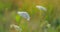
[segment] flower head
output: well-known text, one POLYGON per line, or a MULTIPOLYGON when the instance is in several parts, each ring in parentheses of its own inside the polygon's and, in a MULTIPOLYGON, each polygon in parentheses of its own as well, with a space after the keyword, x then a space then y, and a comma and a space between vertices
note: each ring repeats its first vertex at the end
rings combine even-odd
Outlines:
POLYGON ((47 9, 45 7, 37 5, 36 8, 40 9, 41 10, 47 11, 47 9))
POLYGON ((18 31, 22 31, 21 27, 14 24, 12 24, 11 23, 10 28, 14 28, 13 27, 18 31))
POLYGON ((30 17, 28 13, 26 12, 18 12, 19 15, 25 18, 29 21, 30 19, 30 17))

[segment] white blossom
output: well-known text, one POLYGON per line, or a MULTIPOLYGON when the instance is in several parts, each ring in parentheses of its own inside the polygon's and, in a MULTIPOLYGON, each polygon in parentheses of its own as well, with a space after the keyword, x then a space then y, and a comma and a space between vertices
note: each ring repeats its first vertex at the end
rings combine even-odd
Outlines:
POLYGON ((26 12, 18 12, 18 14, 24 18, 26 18, 29 22, 30 18, 30 17, 28 13, 26 12))
POLYGON ((36 8, 40 9, 41 10, 47 11, 47 9, 45 7, 37 5, 36 8))
POLYGON ((51 24, 47 24, 48 29, 50 26, 51 28, 51 24))
POLYGON ((21 27, 14 24, 11 24, 10 27, 11 28, 15 27, 13 28, 16 29, 16 30, 21 32, 22 30, 22 28, 21 27))

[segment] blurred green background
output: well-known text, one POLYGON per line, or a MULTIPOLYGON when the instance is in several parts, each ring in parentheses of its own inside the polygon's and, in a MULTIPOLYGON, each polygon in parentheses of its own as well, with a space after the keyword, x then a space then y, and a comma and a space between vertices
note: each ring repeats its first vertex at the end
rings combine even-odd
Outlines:
POLYGON ((20 30, 19 31, 16 31, 14 28, 10 28, 10 26, 11 24, 15 24, 18 25, 19 27, 21 27, 22 30, 21 32, 60 32, 60 0, 0 0, 0 32, 20 32, 20 30), (17 13, 18 11, 25 11, 28 12, 29 15, 30 15, 31 18, 30 18, 30 21, 27 21, 26 19, 19 16, 17 13), (43 11, 36 8, 36 5, 40 5, 46 7, 47 8, 47 11, 43 11), (49 24, 51 25, 49 26, 49 24), (48 25, 48 26, 47 25, 48 25), (49 27, 48 26, 49 26, 49 27))

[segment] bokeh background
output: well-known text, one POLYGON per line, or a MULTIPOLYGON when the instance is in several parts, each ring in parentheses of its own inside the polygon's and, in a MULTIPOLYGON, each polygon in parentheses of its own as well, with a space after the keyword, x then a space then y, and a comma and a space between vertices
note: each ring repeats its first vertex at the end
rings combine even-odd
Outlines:
POLYGON ((17 26, 21 27, 22 31, 21 32, 55 32, 60 32, 60 0, 0 0, 0 32, 19 32, 21 31, 20 30, 18 31, 15 30, 13 26, 13 28, 10 28, 11 23, 12 24, 19 25, 17 26), (23 18, 16 13, 19 11, 24 11, 28 12, 28 13, 30 16, 30 21, 28 21, 24 18, 23 18), (37 5, 43 6, 48 9, 46 10, 48 11, 43 11, 36 8, 37 5), (48 25, 48 26, 47 27, 47 25, 48 25))

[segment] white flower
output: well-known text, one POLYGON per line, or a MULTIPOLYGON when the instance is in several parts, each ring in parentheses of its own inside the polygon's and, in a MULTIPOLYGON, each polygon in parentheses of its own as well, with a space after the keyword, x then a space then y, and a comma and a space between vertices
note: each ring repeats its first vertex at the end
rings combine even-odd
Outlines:
POLYGON ((50 26, 51 28, 51 24, 47 24, 48 29, 50 26))
POLYGON ((19 15, 25 18, 29 21, 30 19, 30 17, 28 13, 26 12, 18 12, 19 15))
POLYGON ((21 27, 18 26, 14 24, 12 24, 11 23, 10 28, 13 28, 13 26, 16 30, 21 32, 22 31, 21 27))
POLYGON ((47 9, 45 7, 37 5, 36 8, 40 9, 41 10, 47 11, 47 9))

